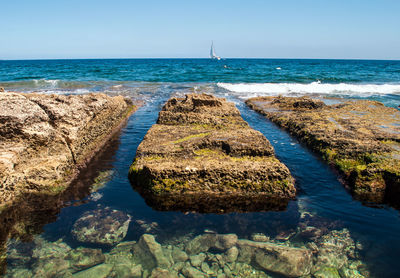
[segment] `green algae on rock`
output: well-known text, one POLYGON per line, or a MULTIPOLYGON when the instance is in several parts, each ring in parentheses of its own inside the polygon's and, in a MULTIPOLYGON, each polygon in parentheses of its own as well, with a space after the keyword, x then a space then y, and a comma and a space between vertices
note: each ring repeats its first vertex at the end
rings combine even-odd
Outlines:
POLYGON ((252 129, 241 117, 240 113, 233 103, 228 102, 224 99, 205 94, 190 94, 183 98, 171 98, 164 106, 158 117, 157 124, 153 125, 138 148, 135 160, 130 169, 130 178, 135 188, 149 198, 155 198, 165 204, 163 208, 172 209, 177 208, 167 200, 171 197, 180 209, 184 209, 186 200, 193 205, 193 198, 185 198, 185 196, 195 196, 194 199, 206 196, 210 199, 224 196, 253 198, 261 203, 267 203, 267 198, 275 198, 281 200, 287 200, 294 197, 295 193, 294 182, 287 167, 275 158, 273 148, 267 139, 259 132, 252 129))
POLYGON ((73 95, 68 96, 62 95, 28 94, 8 92, 0 94, 0 206, 4 206, 14 201, 22 194, 45 192, 49 194, 56 194, 65 189, 70 182, 75 178, 79 171, 120 127, 125 120, 136 108, 132 101, 121 96, 111 97, 101 94, 73 95))
POLYGON ((350 187, 356 198, 367 201, 380 202, 388 201, 397 206, 400 193, 400 113, 397 109, 386 107, 377 101, 359 100, 342 101, 333 105, 326 105, 322 100, 305 97, 259 97, 248 99, 246 102, 251 108, 267 117, 273 122, 286 129, 292 134, 304 142, 331 164, 343 175, 346 182, 350 187))
POLYGON ((71 233, 76 240, 82 243, 87 243, 107 245, 111 246, 118 243, 126 236, 131 218, 129 214, 106 207, 107 208, 101 208, 91 211, 86 212, 75 222, 71 233))

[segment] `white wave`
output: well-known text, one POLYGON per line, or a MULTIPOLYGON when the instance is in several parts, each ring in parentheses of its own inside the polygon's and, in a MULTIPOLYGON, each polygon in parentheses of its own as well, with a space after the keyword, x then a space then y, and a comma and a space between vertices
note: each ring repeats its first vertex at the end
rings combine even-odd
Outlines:
POLYGON ((111 86, 111 88, 118 89, 124 87, 122 86, 124 85, 121 84, 117 85, 111 86))
POLYGON ((78 89, 74 90, 48 90, 34 91, 37 92, 47 94, 67 95, 71 95, 74 94, 78 95, 83 94, 87 94, 91 92, 90 90, 86 89, 78 89))
POLYGON ((326 94, 335 95, 339 94, 348 95, 370 96, 375 95, 400 94, 400 84, 349 84, 345 83, 335 84, 326 84, 319 82, 313 82, 308 84, 292 83, 217 83, 218 86, 234 93, 235 93, 244 98, 256 96, 268 96, 298 94, 326 94))
POLYGON ((46 86, 50 85, 52 87, 56 87, 58 84, 60 80, 54 79, 55 80, 41 79, 34 79, 33 81, 36 86, 46 86))

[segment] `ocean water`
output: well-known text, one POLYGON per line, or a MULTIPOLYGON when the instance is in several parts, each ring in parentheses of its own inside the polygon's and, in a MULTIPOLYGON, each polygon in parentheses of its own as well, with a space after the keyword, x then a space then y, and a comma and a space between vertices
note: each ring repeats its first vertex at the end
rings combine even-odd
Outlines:
POLYGON ((226 90, 229 94, 244 98, 259 95, 321 94, 345 97, 370 98, 378 99, 391 106, 397 106, 400 89, 400 61, 318 60, 264 59, 226 59, 219 61, 215 61, 208 59, 124 59, 94 60, 40 60, 18 61, 0 61, 0 86, 10 90, 37 91, 45 91, 49 93, 85 93, 91 91, 100 91, 142 93, 153 93, 158 86, 183 84, 194 87, 211 86, 226 90))
MULTIPOLYGON (((310 277, 324 277, 328 272, 335 277, 399 277, 398 255, 400 251, 400 218, 399 211, 386 205, 361 203, 353 198, 340 182, 334 171, 298 141, 260 115, 246 107, 243 100, 249 97, 267 95, 311 95, 378 100, 391 107, 400 105, 400 61, 302 60, 229 59, 218 61, 203 59, 126 59, 120 60, 53 60, 31 61, 0 61, 0 86, 7 91, 16 91, 64 94, 82 94, 90 92, 105 92, 111 95, 121 94, 145 102, 122 130, 80 175, 69 190, 58 196, 45 199, 26 198, 26 203, 0 215, 0 238, 3 248, 0 253, 4 261, 2 268, 7 277, 68 277, 81 274, 86 268, 90 270, 93 264, 81 268, 71 267, 71 256, 65 257, 68 252, 84 247, 91 250, 99 248, 106 257, 106 263, 113 266, 113 270, 104 275, 111 277, 124 277, 120 272, 116 272, 115 249, 98 244, 81 244, 72 235, 74 224, 83 214, 108 207, 130 215, 132 220, 123 242, 137 241, 144 234, 153 234, 164 249, 181 248, 196 236, 213 233, 223 234, 234 233, 241 239, 253 239, 260 234, 276 245, 307 248, 314 251, 314 264, 322 269, 310 277), (219 213, 199 213, 190 209, 179 211, 162 211, 155 205, 146 201, 130 185, 127 174, 137 148, 147 131, 156 120, 163 103, 172 95, 182 95, 189 92, 205 92, 228 98, 237 105, 243 117, 253 128, 262 132, 272 144, 279 159, 286 164, 296 180, 298 195, 284 210, 219 213), (70 266, 63 268, 66 261, 70 266)), ((273 272, 267 271, 255 262, 238 263, 225 263, 235 273, 237 267, 250 270, 247 274, 233 275, 240 277, 283 277, 273 272)), ((205 263, 212 267, 217 250, 206 251, 205 263)), ((220 265, 213 277, 229 271, 220 265)), ((121 256, 131 259, 129 251, 118 256, 121 264, 121 256)))

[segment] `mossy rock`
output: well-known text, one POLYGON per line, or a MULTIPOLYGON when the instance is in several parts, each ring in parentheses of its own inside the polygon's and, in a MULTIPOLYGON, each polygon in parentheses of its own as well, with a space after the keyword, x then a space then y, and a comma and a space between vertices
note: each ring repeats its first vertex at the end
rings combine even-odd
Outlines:
POLYGON ((234 104, 210 95, 200 94, 191 94, 182 99, 172 98, 165 105, 159 115, 157 124, 152 126, 137 149, 136 158, 130 168, 129 175, 134 187, 145 195, 170 196, 175 195, 173 199, 182 194, 190 194, 194 195, 207 194, 213 198, 223 195, 229 194, 252 197, 258 194, 268 197, 287 199, 293 198, 296 192, 293 179, 287 167, 274 157, 274 151, 270 143, 261 133, 250 128, 248 124, 243 120, 234 104))
MULTIPOLYGON (((398 201, 400 194, 400 113, 397 109, 386 107, 379 102, 366 100, 348 101, 341 100, 339 104, 331 105, 326 105, 320 100, 307 97, 296 98, 288 97, 259 97, 246 100, 248 106, 261 113, 280 126, 286 129, 292 134, 308 145, 311 149, 320 154, 326 161, 337 169, 356 197, 363 200, 377 202, 386 202, 390 193, 396 192, 398 201)), ((399 205, 397 200, 394 205, 399 205)))

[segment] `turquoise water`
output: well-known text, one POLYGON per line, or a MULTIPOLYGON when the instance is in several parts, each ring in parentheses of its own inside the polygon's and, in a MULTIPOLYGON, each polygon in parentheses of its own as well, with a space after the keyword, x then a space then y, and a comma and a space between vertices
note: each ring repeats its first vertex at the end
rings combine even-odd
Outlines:
POLYGON ((94 60, 47 60, 15 61, 0 61, 0 86, 10 90, 39 90, 78 93, 84 93, 90 91, 117 91, 134 92, 153 91, 154 87, 164 84, 173 84, 212 85, 227 89, 230 93, 243 97, 259 95, 308 93, 315 93, 332 95, 376 98, 392 106, 397 106, 400 92, 400 61, 321 60, 261 59, 227 59, 219 61, 214 61, 207 59, 130 59, 94 60))
POLYGON ((294 83, 309 83, 319 80, 324 83, 399 83, 400 67, 400 61, 320 60, 267 59, 226 59, 218 61, 207 59, 94 59, 92 60, 48 60, 0 61, 0 71, 1 81, 14 82, 45 79, 50 80, 89 81, 130 81, 153 82, 201 82, 264 83, 268 82, 279 83, 289 82, 294 83))
MULTIPOLYGON (((46 93, 74 94, 95 91, 104 91, 110 94, 123 94, 137 100, 144 100, 145 104, 129 120, 126 126, 82 174, 66 193, 54 198, 44 199, 27 198, 28 205, 17 207, 0 218, 4 224, 0 231, 1 239, 6 245, 6 276, 29 277, 36 273, 37 277, 54 277, 51 271, 56 270, 61 278, 81 274, 84 269, 59 269, 66 261, 71 264, 71 257, 64 255, 83 246, 92 250, 99 248, 106 257, 106 264, 113 265, 113 270, 107 274, 111 277, 124 277, 116 272, 115 248, 98 244, 81 244, 72 235, 74 224, 83 214, 108 207, 130 215, 132 219, 123 242, 137 241, 144 234, 153 234, 164 249, 180 248, 194 237, 214 232, 220 234, 234 233, 241 239, 253 239, 255 234, 262 234, 275 244, 286 246, 310 248, 315 244, 320 255, 314 263, 340 270, 337 277, 399 277, 400 273, 397 263, 400 250, 400 222, 399 211, 385 205, 365 204, 353 199, 340 182, 336 174, 321 160, 296 140, 267 120, 245 106, 243 100, 249 96, 282 94, 287 95, 312 94, 331 96, 376 99, 396 108, 400 101, 400 61, 274 60, 225 60, 217 62, 206 60, 163 60, 106 60, 0 61, 0 86, 7 90, 38 91, 46 93), (226 97, 235 103, 248 123, 267 137, 275 149, 277 157, 286 164, 295 178, 298 189, 297 198, 282 211, 253 212, 218 214, 213 213, 203 214, 188 209, 180 211, 161 211, 153 204, 149 205, 130 185, 127 174, 130 165, 134 158, 136 149, 149 128, 156 122, 158 112, 166 100, 172 95, 181 95, 191 91, 207 92, 226 97), (309 236, 309 230, 314 229, 323 236, 309 236)), ((235 264, 251 272, 237 277, 283 277, 272 272, 266 271, 254 262, 241 265, 238 260, 235 264)), ((212 258, 219 250, 205 251, 207 264, 212 266, 212 258)), ((129 252, 122 255, 130 258, 129 252)), ((231 268, 237 267, 227 263, 231 268)))

